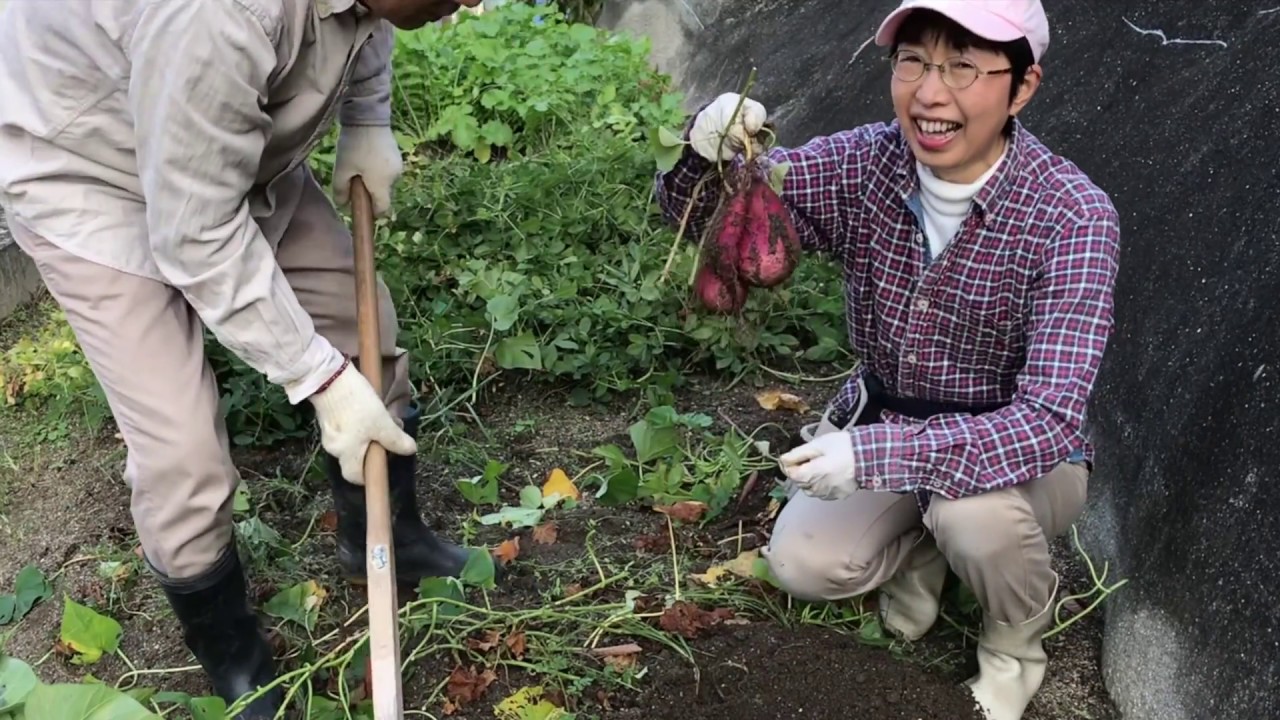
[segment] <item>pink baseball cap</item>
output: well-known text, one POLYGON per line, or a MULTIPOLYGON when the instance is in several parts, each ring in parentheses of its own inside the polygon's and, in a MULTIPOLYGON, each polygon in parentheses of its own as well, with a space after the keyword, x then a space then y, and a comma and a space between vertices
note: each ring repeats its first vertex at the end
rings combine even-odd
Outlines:
POLYGON ((904 0, 900 6, 886 17, 875 36, 875 43, 880 46, 891 46, 895 34, 906 16, 913 10, 933 10, 951 19, 980 37, 999 42, 1006 42, 1026 37, 1030 44, 1035 62, 1039 63, 1049 44, 1049 32, 1048 21, 1040 0, 904 0))

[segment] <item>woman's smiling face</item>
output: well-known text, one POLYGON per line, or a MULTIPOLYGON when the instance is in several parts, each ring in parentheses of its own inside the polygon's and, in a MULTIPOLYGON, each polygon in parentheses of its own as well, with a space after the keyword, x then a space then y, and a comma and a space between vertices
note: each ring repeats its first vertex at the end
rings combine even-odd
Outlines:
POLYGON ((891 61, 894 67, 891 92, 895 114, 917 159, 942 179, 957 182, 975 181, 1000 157, 1005 145, 1004 129, 1010 117, 1023 109, 1038 86, 1041 70, 1036 64, 1028 68, 1022 81, 1014 86, 1014 64, 1006 54, 970 43, 957 43, 949 37, 955 34, 929 28, 922 31, 912 28, 905 34, 909 39, 896 45, 891 61))

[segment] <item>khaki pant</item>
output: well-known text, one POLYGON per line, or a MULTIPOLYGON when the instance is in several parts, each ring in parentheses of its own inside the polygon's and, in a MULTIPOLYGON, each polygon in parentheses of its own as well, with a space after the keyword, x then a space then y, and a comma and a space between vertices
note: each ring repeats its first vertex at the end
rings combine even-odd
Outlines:
MULTIPOLYGON (((985 611, 998 621, 1017 624, 1036 616, 1052 600, 1057 578, 1050 565, 1049 540, 1067 530, 1083 510, 1089 473, 1083 465, 1063 463, 1047 474, 1021 486, 955 500, 933 497, 923 518, 913 495, 860 490, 840 500, 824 501, 796 492, 781 510, 768 546, 761 551, 785 591, 802 600, 831 601, 854 597, 877 589, 898 571, 914 545, 928 533, 959 578, 973 591, 985 611)), ((825 422, 817 433, 838 431, 825 422)))
MULTIPOLYGON (((240 477, 231 459, 214 376, 204 355, 203 323, 175 288, 74 257, 11 220, 14 239, 34 261, 52 295, 63 308, 88 361, 103 388, 128 449, 124 478, 131 489, 131 510, 143 550, 156 570, 175 579, 192 578, 213 565, 232 537, 232 500, 240 477)), ((296 200, 263 225, 281 224, 276 259, 305 310, 313 317, 317 331, 342 352, 358 357, 358 343, 352 237, 312 175, 304 170, 292 184, 296 200)), ((388 290, 378 281, 385 403, 398 414, 410 401, 407 356, 395 346, 398 327, 388 290)))

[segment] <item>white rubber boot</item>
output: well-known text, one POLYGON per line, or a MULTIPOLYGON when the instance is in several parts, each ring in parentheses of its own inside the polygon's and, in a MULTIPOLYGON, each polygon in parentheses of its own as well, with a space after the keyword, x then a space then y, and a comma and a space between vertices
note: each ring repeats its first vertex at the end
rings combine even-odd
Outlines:
POLYGON ((996 621, 984 614, 984 624, 977 650, 979 674, 966 682, 981 707, 987 720, 1021 720, 1026 707, 1043 682, 1047 664, 1047 656, 1043 648, 1042 635, 1054 619, 1053 606, 1057 588, 1055 577, 1055 590, 1045 608, 1035 617, 1021 625, 1011 625, 996 621))
POLYGON ((925 532, 909 553, 901 568, 879 588, 878 607, 882 626, 895 636, 910 641, 918 640, 926 634, 939 617, 941 596, 948 568, 946 559, 937 548, 931 534, 925 532))

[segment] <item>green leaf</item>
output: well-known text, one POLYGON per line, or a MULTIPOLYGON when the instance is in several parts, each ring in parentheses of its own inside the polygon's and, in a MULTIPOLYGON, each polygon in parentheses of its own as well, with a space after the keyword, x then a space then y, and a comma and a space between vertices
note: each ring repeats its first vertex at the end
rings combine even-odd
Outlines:
POLYGON ((481 516, 479 520, 481 524, 488 525, 503 524, 513 528, 526 527, 535 527, 541 520, 544 514, 543 508, 538 508, 513 507, 507 506, 494 513, 481 516))
POLYGON ((783 191, 785 177, 791 166, 790 162, 783 162, 771 166, 769 172, 768 183, 775 193, 781 195, 783 191))
POLYGON ((460 579, 467 585, 489 589, 495 587, 495 566, 493 556, 484 548, 470 548, 468 560, 460 574, 460 579))
POLYGON ((677 448, 678 432, 673 426, 654 425, 646 418, 633 424, 629 427, 629 434, 636 452, 638 461, 644 463, 670 454, 673 449, 677 448))
POLYGON ((529 332, 517 336, 505 338, 498 342, 494 350, 495 359, 500 367, 507 369, 520 369, 539 370, 543 369, 542 359, 539 346, 535 338, 529 332))
POLYGON ((221 697, 201 697, 190 700, 187 706, 194 720, 224 720, 228 706, 221 697))
POLYGON ((486 311, 495 331, 504 332, 510 329, 515 323, 519 316, 518 298, 504 294, 491 298, 486 305, 486 311))
POLYGON ((686 143, 680 135, 666 127, 664 126, 658 128, 657 134, 659 143, 666 147, 683 147, 686 143))
POLYGON ((540 488, 534 485, 528 485, 521 489, 519 496, 520 507, 533 509, 541 507, 542 501, 542 492, 540 488))
POLYGON ((632 501, 638 496, 640 481, 636 473, 628 466, 622 466, 605 475, 601 489, 596 494, 596 498, 603 506, 620 506, 632 501))
POLYGON ((296 584, 279 592, 264 605, 263 610, 269 615, 301 625, 309 631, 313 630, 319 616, 319 612, 327 593, 315 580, 308 580, 296 584))
POLYGON ((665 141, 664 135, 671 135, 665 128, 661 128, 651 135, 649 146, 658 170, 662 172, 669 172, 677 163, 683 154, 684 148, 682 144, 670 144, 665 141))
POLYGON ((97 663, 104 654, 114 653, 118 648, 123 629, 117 621, 76 602, 68 596, 64 596, 64 611, 61 623, 61 640, 79 654, 71 662, 85 665, 97 663))
POLYGON ((455 484, 462 495, 470 502, 475 505, 489 505, 498 503, 498 480, 508 466, 492 459, 487 462, 482 475, 471 478, 457 480, 455 484))
MULTIPOLYGON (((423 600, 440 599, 451 600, 460 603, 465 601, 465 597, 457 579, 445 577, 430 577, 421 579, 418 590, 419 597, 423 600)), ((454 617, 462 610, 456 605, 449 602, 440 602, 435 605, 434 612, 443 617, 454 617)))
POLYGON ((134 699, 109 686, 94 684, 56 684, 37 686, 27 697, 25 704, 26 720, 159 720, 159 716, 152 713, 134 699))
POLYGON ((245 482, 241 480, 235 491, 233 498, 233 512, 238 513, 248 513, 251 509, 251 495, 245 482))
POLYGON ((515 137, 513 130, 507 123, 499 120, 490 120, 483 125, 480 130, 481 137, 491 145, 503 147, 510 146, 515 137))
POLYGON ((23 661, 16 658, 5 656, 0 656, 0 714, 10 712, 25 700, 28 695, 39 685, 39 680, 31 667, 23 661))
POLYGON ((52 589, 41 570, 33 565, 27 565, 20 570, 15 580, 15 592, 16 600, 15 619, 21 619, 31 610, 34 605, 51 597, 52 589))
POLYGON ((610 467, 614 469, 627 466, 629 462, 622 451, 617 445, 611 444, 595 447, 592 452, 596 455, 605 459, 610 467))
POLYGON ((189 694, 175 691, 164 691, 156 694, 151 700, 158 704, 169 704, 186 707, 192 698, 189 694))
POLYGON ((17 601, 16 597, 10 594, 0 595, 0 625, 4 625, 9 623, 13 620, 16 608, 17 601))

